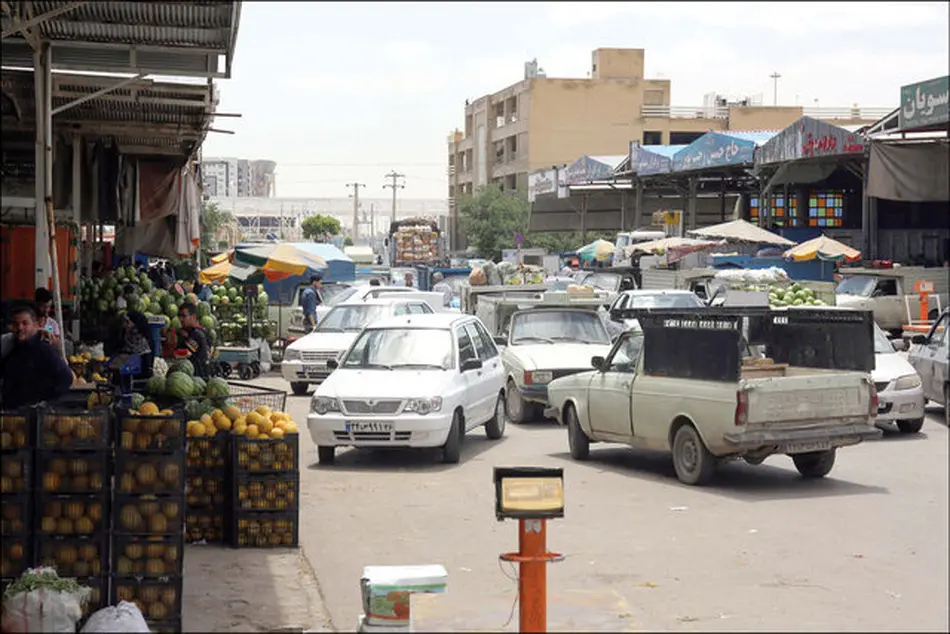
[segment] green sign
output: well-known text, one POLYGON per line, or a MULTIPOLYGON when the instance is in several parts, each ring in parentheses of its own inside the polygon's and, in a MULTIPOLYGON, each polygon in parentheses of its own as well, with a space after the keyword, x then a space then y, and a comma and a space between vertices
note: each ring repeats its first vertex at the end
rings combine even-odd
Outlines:
POLYGON ((950 123, 950 110, 948 110, 948 96, 950 85, 950 75, 901 87, 901 108, 899 112, 899 129, 904 130, 914 129, 950 123))

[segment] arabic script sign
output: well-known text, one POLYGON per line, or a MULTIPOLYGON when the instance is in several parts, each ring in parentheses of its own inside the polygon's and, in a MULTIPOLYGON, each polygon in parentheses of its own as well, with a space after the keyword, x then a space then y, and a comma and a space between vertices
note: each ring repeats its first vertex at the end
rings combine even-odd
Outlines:
POLYGON ((898 115, 900 129, 904 130, 949 123, 950 115, 948 108, 948 94, 950 94, 950 75, 901 87, 901 108, 898 115))
POLYGON ((542 195, 555 193, 557 189, 557 170, 550 168, 534 171, 528 175, 528 198, 529 202, 533 202, 537 196, 542 195))
POLYGON ((731 137, 727 135, 709 131, 675 154, 672 160, 672 171, 690 171, 713 167, 732 165, 752 164, 754 156, 755 144, 751 141, 731 137))
POLYGON ((639 176, 644 176, 669 173, 671 169, 671 158, 652 152, 635 142, 631 142, 630 159, 631 170, 639 176))
POLYGON ((761 146, 756 153, 756 164, 761 165, 828 156, 863 153, 865 149, 864 137, 837 126, 809 117, 802 117, 761 146))
POLYGON ((588 183, 594 181, 608 179, 614 170, 608 165, 594 160, 589 157, 582 157, 566 169, 565 174, 566 185, 574 185, 588 183))

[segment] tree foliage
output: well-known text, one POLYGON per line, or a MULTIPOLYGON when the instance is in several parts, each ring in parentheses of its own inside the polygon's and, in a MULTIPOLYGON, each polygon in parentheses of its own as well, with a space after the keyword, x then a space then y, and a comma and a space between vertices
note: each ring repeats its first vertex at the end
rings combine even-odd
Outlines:
POLYGON ((339 234, 341 227, 339 220, 331 216, 327 215, 315 214, 304 219, 301 226, 304 237, 309 240, 320 241, 327 241, 331 236, 339 234))
POLYGON ((530 248, 544 248, 550 252, 569 251, 575 250, 598 239, 602 239, 613 242, 616 238, 616 234, 608 232, 588 232, 585 237, 579 232, 535 232, 526 236, 524 246, 530 248))
POLYGON ((216 251, 222 247, 219 238, 220 231, 230 225, 236 225, 236 220, 233 214, 226 210, 222 210, 216 203, 209 201, 203 201, 200 216, 200 249, 206 253, 216 251))
POLYGON ((344 246, 353 246, 354 244, 353 239, 349 236, 345 236, 343 243, 344 246))
POLYGON ((495 186, 489 185, 477 189, 474 193, 459 200, 459 222, 469 242, 482 257, 500 260, 501 250, 515 247, 514 237, 516 233, 524 233, 527 227, 529 211, 529 204, 525 198, 505 193, 495 186))

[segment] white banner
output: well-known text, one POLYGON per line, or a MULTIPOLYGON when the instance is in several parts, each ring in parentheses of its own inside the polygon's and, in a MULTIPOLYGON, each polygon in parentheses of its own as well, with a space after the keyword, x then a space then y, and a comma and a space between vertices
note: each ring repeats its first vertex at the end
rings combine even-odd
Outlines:
POLYGON ((557 188, 557 170, 548 168, 549 169, 536 170, 528 175, 528 201, 533 203, 538 195, 550 194, 555 192, 557 188))

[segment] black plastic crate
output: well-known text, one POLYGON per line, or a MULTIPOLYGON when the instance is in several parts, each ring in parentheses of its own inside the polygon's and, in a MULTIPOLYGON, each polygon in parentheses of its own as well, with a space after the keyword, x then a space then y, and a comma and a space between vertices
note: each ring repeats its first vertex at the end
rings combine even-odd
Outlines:
POLYGON ((85 620, 92 614, 108 605, 109 595, 109 577, 105 575, 93 577, 81 578, 76 579, 77 583, 90 589, 86 602, 81 605, 82 617, 80 623, 80 627, 85 624, 85 620))
POLYGON ((150 453, 129 453, 116 451, 115 473, 116 491, 121 494, 183 494, 185 483, 185 455, 182 450, 168 454, 150 453))
POLYGON ((232 546, 239 548, 256 548, 297 547, 299 538, 299 514, 295 512, 235 512, 233 516, 232 529, 232 546))
POLYGON ((15 495, 3 495, 0 499, 0 536, 15 536, 33 534, 32 496, 25 494, 17 494, 15 495))
POLYGON ((32 489, 32 477, 34 462, 34 457, 32 449, 23 449, 13 452, 5 452, 0 460, 0 492, 3 496, 27 493, 32 489))
POLYGON ((3 535, 0 539, 0 577, 16 578, 24 571, 32 566, 32 554, 29 536, 11 536, 3 535))
POLYGON ((35 534, 49 536, 87 536, 107 535, 109 528, 109 494, 65 495, 52 494, 40 494, 35 496, 34 519, 35 534))
POLYGON ((176 620, 180 620, 182 612, 182 600, 183 578, 179 576, 173 576, 159 579, 149 579, 130 577, 121 577, 116 575, 111 578, 110 599, 111 605, 116 605, 121 601, 129 601, 134 603, 138 606, 146 620, 158 623, 176 620))
POLYGON ((39 426, 38 448, 48 450, 105 450, 111 447, 111 409, 107 407, 97 407, 90 409, 52 406, 38 410, 39 426))
POLYGON ((109 562, 109 539, 107 534, 101 534, 93 538, 39 536, 34 541, 34 558, 38 565, 54 567, 60 576, 78 578, 97 577, 108 572, 109 562))
POLYGON ((209 543, 230 543, 230 537, 228 532, 230 528, 229 513, 228 509, 205 509, 189 507, 186 511, 185 524, 185 542, 190 543, 204 542, 209 543))
POLYGON ((182 626, 182 619, 178 618, 179 619, 171 619, 159 622, 155 622, 147 620, 146 623, 149 629, 152 634, 179 634, 183 631, 182 626))
POLYGON ((116 447, 117 452, 166 452, 182 450, 185 445, 185 430, 186 426, 184 413, 177 409, 170 409, 171 413, 152 415, 146 415, 131 413, 127 410, 121 408, 118 412, 116 447))
POLYGON ((178 536, 182 534, 185 509, 184 494, 155 496, 116 495, 113 504, 113 530, 115 534, 160 536, 178 536))
POLYGON ((103 493, 108 491, 110 480, 110 455, 105 451, 49 451, 41 450, 36 452, 36 489, 44 493, 77 494, 103 493))
POLYGON ((275 473, 299 472, 299 434, 293 434, 280 439, 254 439, 243 436, 235 436, 232 440, 232 462, 234 473, 256 473, 260 474, 275 473))
POLYGON ((267 475, 245 474, 235 475, 232 504, 235 512, 260 511, 293 511, 297 509, 300 495, 299 474, 295 473, 281 473, 267 475))
POLYGON ((121 576, 158 578, 172 576, 179 576, 183 574, 184 536, 180 533, 174 536, 132 535, 115 534, 113 538, 113 572, 121 576))
POLYGON ((225 471, 203 471, 199 472, 190 472, 186 474, 186 503, 189 508, 224 508, 230 503, 232 491, 228 475, 225 471))
POLYGON ((25 407, 12 410, 0 410, 0 449, 4 453, 28 449, 35 447, 36 407, 25 407))
POLYGON ((225 469, 229 466, 231 457, 230 448, 231 434, 227 432, 220 432, 212 437, 195 437, 187 439, 186 464, 189 471, 199 471, 225 469))

